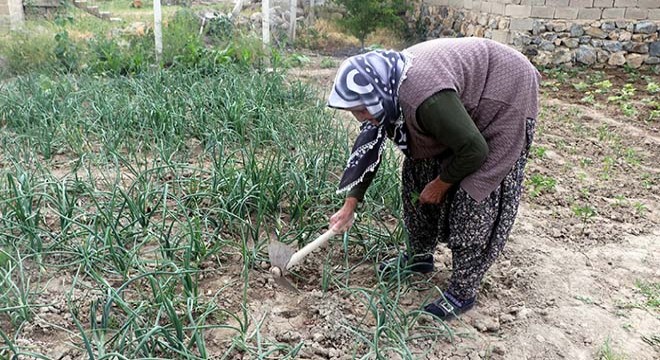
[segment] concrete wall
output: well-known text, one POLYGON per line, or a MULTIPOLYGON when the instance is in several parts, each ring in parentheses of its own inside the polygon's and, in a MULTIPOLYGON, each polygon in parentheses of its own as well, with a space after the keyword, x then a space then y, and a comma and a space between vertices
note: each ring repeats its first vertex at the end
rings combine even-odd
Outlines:
POLYGON ((5 31, 11 28, 17 28, 22 24, 24 20, 24 16, 22 0, 0 0, 0 31, 5 31))
POLYGON ((660 0, 449 0, 421 0, 416 3, 416 16, 421 22, 425 38, 448 36, 477 36, 489 38, 511 45, 527 55, 534 63, 545 66, 558 65, 584 65, 597 67, 626 65, 635 68, 648 65, 660 64, 660 0))

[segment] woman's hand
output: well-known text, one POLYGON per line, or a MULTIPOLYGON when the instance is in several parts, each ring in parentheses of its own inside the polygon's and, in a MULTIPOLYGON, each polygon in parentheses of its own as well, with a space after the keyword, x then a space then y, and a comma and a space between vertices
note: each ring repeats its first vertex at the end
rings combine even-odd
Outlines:
POLYGON ((331 216, 329 223, 330 229, 337 233, 342 233, 349 230, 353 223, 355 216, 354 212, 358 202, 356 198, 348 197, 345 202, 341 209, 331 216))
POLYGON ((438 177, 432 181, 427 184, 421 193, 419 197, 419 202, 422 204, 440 204, 444 198, 447 192, 452 185, 443 181, 438 177))

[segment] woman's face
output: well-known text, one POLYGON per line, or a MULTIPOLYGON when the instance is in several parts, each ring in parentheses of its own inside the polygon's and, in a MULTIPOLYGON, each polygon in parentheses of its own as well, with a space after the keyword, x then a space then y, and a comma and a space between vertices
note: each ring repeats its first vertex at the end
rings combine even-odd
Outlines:
POLYGON ((378 120, 374 118, 374 116, 369 113, 366 108, 356 108, 352 109, 349 109, 355 118, 360 122, 369 121, 372 125, 376 126, 380 125, 379 124, 378 120))

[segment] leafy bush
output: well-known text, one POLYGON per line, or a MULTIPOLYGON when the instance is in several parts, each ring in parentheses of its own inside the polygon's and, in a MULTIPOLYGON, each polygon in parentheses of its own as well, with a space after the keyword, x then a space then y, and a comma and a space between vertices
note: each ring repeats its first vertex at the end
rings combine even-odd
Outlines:
POLYGON ((91 73, 110 75, 128 75, 140 73, 146 68, 149 63, 153 62, 153 49, 151 45, 151 38, 143 36, 132 36, 126 39, 122 38, 116 39, 98 36, 88 42, 90 52, 89 69, 91 73))
POLYGON ((183 9, 176 12, 172 18, 163 29, 163 58, 162 60, 165 65, 179 64, 188 65, 194 65, 198 63, 203 52, 204 44, 201 37, 199 35, 200 21, 191 9, 183 9))
POLYGON ((206 26, 206 35, 214 39, 223 40, 231 39, 234 33, 234 24, 228 16, 219 16, 208 21, 208 23, 206 26))
POLYGON ((72 72, 77 70, 79 62, 79 50, 75 43, 70 39, 67 31, 63 28, 54 36, 55 42, 55 46, 54 50, 55 56, 61 66, 65 72, 72 72))
POLYGON ((375 0, 332 0, 336 3, 344 7, 348 13, 337 22, 348 31, 352 35, 359 39, 363 49, 365 46, 364 42, 367 36, 379 27, 383 27, 397 29, 401 31, 405 30, 406 23, 403 18, 408 7, 406 0, 387 0, 383 1, 375 0))

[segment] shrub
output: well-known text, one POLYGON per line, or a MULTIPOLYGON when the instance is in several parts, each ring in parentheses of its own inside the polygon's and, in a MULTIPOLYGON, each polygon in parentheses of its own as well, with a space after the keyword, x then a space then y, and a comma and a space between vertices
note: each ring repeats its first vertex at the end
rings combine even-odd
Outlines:
POLYGON ((332 0, 336 3, 344 7, 347 12, 345 16, 338 20, 338 23, 348 31, 352 35, 356 37, 360 40, 361 46, 364 50, 365 45, 364 43, 367 36, 379 27, 392 28, 403 31, 406 23, 403 18, 408 7, 406 0, 388 0, 384 1, 372 0, 332 0))
POLYGON ((153 62, 153 48, 151 37, 141 36, 134 36, 116 39, 98 36, 89 41, 88 45, 90 50, 89 71, 96 74, 115 75, 127 75, 140 73, 146 68, 149 63, 153 62))

